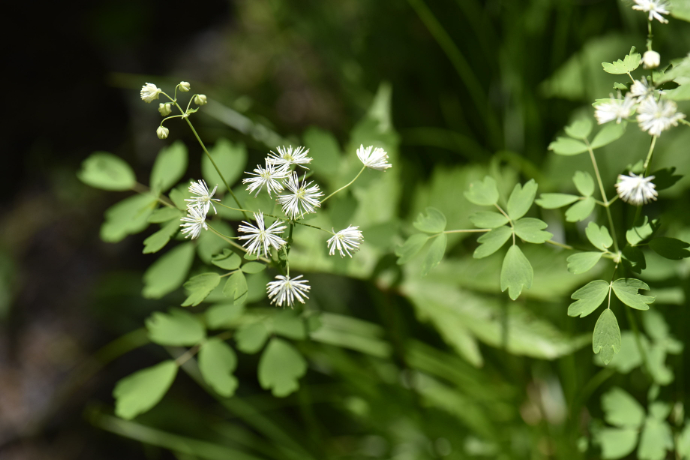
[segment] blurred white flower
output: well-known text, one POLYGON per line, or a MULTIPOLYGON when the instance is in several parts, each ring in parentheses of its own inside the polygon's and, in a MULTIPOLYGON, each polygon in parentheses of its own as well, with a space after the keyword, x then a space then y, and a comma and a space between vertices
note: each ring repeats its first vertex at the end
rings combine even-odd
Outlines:
POLYGON ((282 185, 291 193, 277 196, 277 199, 284 212, 290 219, 295 220, 298 216, 300 217, 305 213, 314 213, 316 207, 320 207, 319 197, 324 196, 317 185, 312 185, 313 181, 306 183, 306 173, 300 183, 296 172, 292 172, 282 185))
POLYGON ((359 226, 348 226, 347 228, 336 233, 326 242, 329 249, 329 255, 334 255, 336 250, 338 250, 342 258, 346 252, 348 256, 352 257, 351 251, 353 253, 358 251, 363 238, 362 232, 358 230, 359 226))
POLYGON ((191 181, 188 191, 197 196, 184 200, 191 203, 187 206, 193 206, 201 208, 205 215, 209 210, 212 205, 215 215, 217 211, 212 201, 220 202, 221 200, 216 198, 212 198, 217 189, 217 184, 211 192, 203 179, 197 182, 191 181))
POLYGON ((662 23, 666 23, 669 21, 661 15, 669 14, 668 5, 667 0, 634 0, 635 4, 633 7, 633 9, 649 13, 648 14, 648 20, 651 21, 655 19, 662 23))
POLYGON ((392 166, 391 164, 387 163, 388 155, 382 148, 375 148, 371 146, 364 148, 362 144, 357 151, 357 155, 360 160, 366 167, 380 171, 384 171, 392 166))
POLYGON ((270 197, 272 192, 278 193, 284 189, 282 184, 278 181, 287 178, 287 172, 277 168, 272 164, 267 164, 265 168, 258 164, 254 172, 245 173, 256 177, 247 178, 242 180, 242 184, 250 184, 247 188, 251 195, 256 190, 256 194, 257 196, 265 184, 270 197))
POLYGON ((654 98, 648 97, 639 105, 637 120, 641 129, 654 136, 659 136, 665 130, 673 126, 677 126, 679 121, 685 117, 684 113, 677 112, 677 106, 675 102, 666 100, 657 102, 654 98))
POLYGON ((172 110, 171 107, 171 103, 160 103, 159 106, 158 110, 161 115, 165 117, 166 116, 170 114, 172 110))
POLYGON ((657 68, 660 64, 660 54, 652 50, 649 50, 644 53, 643 58, 644 69, 652 69, 657 68))
POLYGON ((183 81, 181 82, 180 82, 178 86, 181 92, 186 92, 190 91, 191 86, 189 82, 183 81))
POLYGON ((272 281, 267 284, 267 292, 272 304, 277 304, 280 308, 284 303, 291 308, 296 298, 303 305, 308 298, 307 294, 310 289, 307 280, 301 280, 303 274, 293 278, 287 276, 277 275, 276 281, 272 281))
POLYGON ((158 99, 159 95, 162 91, 162 90, 158 88, 155 84, 150 83, 146 83, 142 88, 140 92, 141 99, 148 103, 149 103, 156 99, 158 99))
POLYGON ((164 127, 165 126, 159 126, 156 131, 156 134, 159 139, 165 139, 168 137, 169 133, 169 129, 164 127))
POLYGON ((287 171, 291 165, 295 165, 305 169, 310 169, 305 166, 311 162, 312 158, 307 156, 309 149, 305 149, 304 147, 298 147, 293 150, 293 146, 283 147, 278 146, 277 149, 278 153, 271 151, 269 155, 266 159, 266 165, 274 165, 283 171, 287 171))
POLYGON ((651 200, 656 200, 657 194, 655 186, 651 181, 656 177, 654 176, 645 177, 642 175, 638 176, 633 173, 629 176, 623 175, 619 175, 616 185, 616 189, 619 197, 626 202, 638 206, 646 203, 651 200))
POLYGON ((635 100, 639 103, 648 97, 653 96, 655 90, 654 86, 649 84, 646 78, 644 76, 639 80, 635 80, 631 87, 629 92, 635 100))
POLYGON ((615 120, 619 124, 623 119, 627 119, 632 113, 635 105, 635 100, 629 92, 623 100, 619 91, 617 98, 615 98, 611 95, 610 101, 596 105, 595 114, 598 124, 603 124, 615 120))
POLYGON ((257 227, 245 221, 238 228, 238 232, 248 233, 249 235, 238 236, 240 240, 247 240, 245 246, 248 254, 253 254, 260 255, 263 253, 264 257, 268 257, 268 252, 271 246, 277 250, 287 242, 277 235, 282 233, 286 228, 281 221, 275 221, 271 226, 266 229, 264 223, 264 219, 263 215, 260 211, 259 213, 254 213, 254 217, 257 223, 257 227))
POLYGON ((180 220, 186 223, 179 225, 183 228, 182 233, 185 234, 185 238, 191 236, 192 240, 196 238, 200 235, 202 228, 208 230, 207 224, 205 223, 206 213, 203 209, 193 206, 187 208, 188 215, 180 220))

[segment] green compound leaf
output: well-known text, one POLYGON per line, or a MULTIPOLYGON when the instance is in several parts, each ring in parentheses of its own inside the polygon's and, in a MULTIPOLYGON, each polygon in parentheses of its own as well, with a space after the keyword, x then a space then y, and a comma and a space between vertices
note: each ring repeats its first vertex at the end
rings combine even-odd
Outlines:
POLYGON ((620 459, 630 454, 634 449, 637 443, 638 435, 638 430, 630 428, 602 428, 597 435, 597 442, 601 445, 602 455, 602 459, 620 459))
POLYGON ((83 182, 88 185, 97 188, 112 191, 123 191, 131 189, 136 183, 136 178, 134 172, 126 162, 117 156, 106 152, 95 152, 83 161, 81 170, 77 173, 77 177, 83 182))
POLYGON ((123 240, 127 235, 139 233, 149 226, 148 218, 156 205, 156 198, 150 195, 134 195, 123 200, 110 207, 105 213, 105 221, 102 225, 100 231, 100 236, 103 241, 113 243, 123 240))
POLYGON ((533 269, 529 261, 517 245, 514 245, 509 248, 504 259, 501 271, 500 281, 502 293, 507 289, 509 296, 512 300, 516 300, 519 296, 524 288, 528 289, 532 286, 533 278, 533 269))
POLYGON ((607 308, 601 314, 596 323, 593 334, 593 351, 596 355, 601 353, 601 359, 606 366, 611 360, 621 349, 621 336, 619 327, 615 316, 611 309, 607 308))
POLYGON ((291 345, 287 342, 281 339, 273 338, 263 353, 259 362, 258 373, 259 381, 263 389, 271 389, 273 396, 278 397, 284 397, 295 391, 299 388, 298 380, 306 373, 307 367, 307 362, 299 352, 291 345))
POLYGON ((189 296, 187 298, 182 304, 182 306, 195 306, 201 303, 220 282, 221 278, 219 274, 211 272, 198 275, 193 277, 184 284, 185 289, 189 292, 189 296))
POLYGON ((188 202, 184 201, 192 197, 191 193, 189 190, 189 183, 182 183, 177 186, 172 190, 170 191, 169 196, 170 199, 176 207, 180 210, 186 210, 188 202))
POLYGON ((595 136, 591 144, 592 150, 603 147, 619 139, 625 132, 627 125, 628 124, 624 121, 619 124, 611 123, 606 124, 595 136))
POLYGON ((233 301, 225 303, 217 304, 210 307, 205 313, 205 318, 207 326, 211 329, 219 329, 229 325, 240 317, 244 313, 245 309, 244 304, 235 304, 233 301))
POLYGON ((474 214, 469 217, 470 220, 476 227, 486 229, 488 228, 491 229, 503 226, 509 222, 509 219, 504 215, 500 213, 494 212, 485 211, 481 211, 474 214))
POLYGON ((484 258, 496 252, 506 243, 513 233, 510 227, 504 226, 492 230, 478 238, 479 245, 474 252, 473 257, 476 259, 484 258))
POLYGON ((115 400, 115 414, 125 419, 131 419, 155 406, 163 397, 171 385, 177 373, 178 367, 174 360, 167 360, 156 365, 136 372, 118 381, 113 392, 115 400))
POLYGON ((248 262, 241 267, 242 272, 246 273, 247 274, 253 274, 261 272, 266 269, 266 265, 262 263, 256 262, 248 262))
POLYGON ((188 158, 186 146, 180 141, 176 141, 171 145, 162 149, 159 153, 152 169, 150 180, 150 185, 151 189, 158 193, 166 191, 178 182, 182 177, 187 169, 188 158))
POLYGON ((186 311, 174 308, 171 308, 168 314, 160 312, 153 313, 146 321, 146 326, 148 330, 150 340, 155 343, 162 345, 177 346, 190 346, 195 345, 205 339, 206 335, 203 324, 193 315, 186 311))
POLYGON ((673 438, 670 426, 665 422, 649 416, 646 421, 640 437, 640 441, 638 451, 638 458, 641 460, 664 460, 668 451, 673 449, 673 438))
MULTIPOLYGON (((220 139, 209 152, 214 161, 230 186, 237 180, 244 170, 247 158, 247 154, 246 149, 243 144, 234 144, 225 139, 220 139)), ((226 187, 221 178, 218 174, 213 164, 205 153, 202 157, 202 162, 201 167, 202 175, 211 190, 217 185, 219 193, 226 192, 226 187)))
POLYGON ((622 251, 622 259, 625 265, 629 267, 632 272, 640 274, 639 273, 646 268, 646 260, 643 251, 639 247, 631 246, 626 246, 622 251))
POLYGON ((422 267, 422 276, 425 276, 441 262, 445 253, 447 242, 447 235, 443 233, 435 237, 424 260, 422 267))
POLYGON ((577 189, 582 195, 587 197, 592 195, 594 191, 594 181, 591 175, 587 172, 577 171, 573 177, 573 181, 577 189))
POLYGON ((608 63, 604 62, 602 64, 604 71, 611 74, 626 74, 633 71, 639 67, 642 57, 639 53, 635 53, 635 47, 632 48, 630 52, 623 60, 618 60, 612 63, 608 63))
POLYGON ((578 253, 572 255, 567 258, 567 268, 570 273, 575 274, 579 274, 587 272, 596 265, 603 255, 603 252, 584 252, 578 253))
POLYGON ((507 213, 512 220, 516 220, 524 216, 533 204, 536 194, 539 185, 532 179, 522 186, 520 184, 516 184, 509 198, 507 205, 507 213))
POLYGON ((673 260, 680 260, 684 258, 690 257, 690 253, 687 249, 690 245, 683 241, 674 238, 664 237, 659 237, 651 240, 649 244, 652 250, 653 250, 658 254, 665 258, 673 260))
POLYGON ((314 158, 309 167, 319 174, 329 178, 336 177, 341 163, 341 150, 337 140, 330 132, 314 127, 310 127, 305 132, 303 136, 305 146, 309 149, 309 156, 314 158))
POLYGON ((576 291, 572 294, 571 298, 578 301, 573 303, 569 306, 567 314, 572 317, 584 317, 595 311, 603 302, 606 298, 609 292, 610 286, 608 282, 601 280, 597 280, 589 283, 576 291))
POLYGON ((396 249, 396 255, 398 256, 397 265, 403 265, 409 261, 419 252, 430 237, 425 234, 420 233, 413 235, 406 240, 404 244, 396 249))
POLYGON ((626 239, 632 247, 644 242, 654 234, 660 225, 659 219, 655 219, 650 222, 647 216, 645 216, 637 221, 634 227, 626 231, 626 239))
POLYGON ((226 247, 220 254, 213 256, 211 260, 212 264, 226 270, 235 270, 239 268, 241 264, 241 260, 240 256, 236 254, 226 247))
POLYGON ((525 241, 537 244, 541 244, 551 239, 553 234, 542 230, 547 227, 547 223, 539 219, 531 218, 523 218, 515 221, 515 231, 518 236, 525 241))
POLYGON ((579 199, 579 197, 575 195, 556 193, 542 193, 539 199, 536 200, 537 205, 545 209, 554 209, 562 207, 573 203, 579 199))
MULTIPOLYGON (((209 230, 203 230, 197 240, 197 254, 202 261, 207 264, 211 264, 213 256, 221 252, 230 245, 228 242, 209 230)), ((219 220, 210 221, 207 219, 207 223, 211 225, 213 229, 222 234, 230 237, 234 236, 234 231, 225 221, 219 220)))
POLYGON ((618 387, 614 387, 602 396, 601 402, 606 422, 612 425, 623 428, 640 428, 644 422, 645 418, 645 410, 630 394, 618 387))
POLYGON ((597 248, 605 252, 613 243, 613 241, 609 233, 608 229, 604 226, 599 227, 596 223, 590 222, 585 230, 587 236, 590 242, 597 248))
POLYGON ((184 243, 172 249, 162 256, 148 268, 143 277, 144 285, 142 293, 143 297, 158 299, 180 287, 186 278, 194 258, 194 243, 189 243, 184 243))
POLYGON ((144 245, 143 253, 145 254, 158 252, 164 247, 177 232, 180 228, 179 220, 172 220, 165 225, 161 229, 144 240, 144 245))
POLYGON ((424 213, 420 213, 413 224, 416 229, 423 232, 434 234, 439 233, 444 231, 446 227, 446 217, 442 212, 435 208, 431 207, 426 207, 426 216, 424 213))
POLYGON ((596 203, 595 199, 590 196, 576 203, 569 208, 565 213, 566 221, 571 222, 578 222, 586 219, 593 211, 595 207, 596 203))
POLYGON ((246 302, 248 294, 248 287, 246 278, 243 272, 237 271, 230 276, 223 289, 223 293, 226 297, 230 297, 234 302, 236 304, 243 304, 246 302))
POLYGON ((162 223, 167 222, 173 219, 179 220, 185 215, 179 210, 175 208, 165 206, 152 212, 148 219, 148 222, 153 223, 162 223))
POLYGON ((568 125, 570 126, 565 127, 565 133, 569 136, 576 139, 585 139, 588 137, 592 130, 593 125, 591 119, 587 118, 581 118, 568 125))
POLYGON ((253 323, 245 324, 238 328, 235 338, 237 343, 237 348, 244 353, 252 354, 258 352, 263 346, 270 335, 270 332, 262 321, 253 323))
POLYGON ((494 179, 487 175, 483 180, 471 183, 468 190, 464 192, 464 196, 473 204, 485 206, 491 206, 497 203, 499 196, 497 185, 494 179))
POLYGON ((570 156, 580 154, 588 151, 587 145, 578 140, 573 139, 566 137, 558 137, 557 139, 549 144, 548 149, 553 151, 557 154, 566 156, 570 156))
POLYGON ((212 338, 203 344, 199 352, 198 364, 201 374, 204 379, 214 390, 218 394, 225 397, 231 397, 235 392, 238 385, 238 381, 232 374, 237 365, 237 358, 235 353, 231 347, 224 342, 216 338, 212 338))
POLYGON ((295 340, 304 340, 306 337, 306 331, 305 324, 301 317, 292 310, 283 310, 275 315, 273 318, 273 331, 277 334, 295 340))
POLYGON ((648 310, 649 308, 648 304, 650 304, 654 302, 655 297, 642 295, 638 293, 638 289, 649 290, 649 286, 640 280, 632 278, 622 278, 613 282, 612 287, 615 294, 621 302, 633 308, 640 310, 648 310))

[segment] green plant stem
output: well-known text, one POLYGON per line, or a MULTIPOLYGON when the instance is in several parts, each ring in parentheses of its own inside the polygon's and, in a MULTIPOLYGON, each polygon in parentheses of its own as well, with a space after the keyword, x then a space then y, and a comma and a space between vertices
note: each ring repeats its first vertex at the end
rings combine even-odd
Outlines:
POLYGON ((459 230, 448 230, 441 232, 446 234, 451 233, 471 233, 488 232, 492 230, 493 229, 461 229, 459 230))
POLYGON ((643 166, 644 170, 644 175, 647 176, 653 155, 656 142, 658 136, 653 136, 652 139, 649 151, 643 166))
POLYGON ((615 227, 610 210, 610 204, 607 198, 601 177, 594 153, 588 140, 584 139, 588 149, 598 183, 603 202, 607 204, 603 207, 605 207, 607 215, 611 229, 611 233, 615 252, 618 253, 619 249, 615 227))
POLYGON ((363 167, 360 171, 355 177, 354 179, 344 186, 338 189, 329 195, 324 199, 320 202, 323 204, 325 202, 334 195, 339 192, 343 190, 353 184, 357 179, 364 171, 366 168, 366 166, 363 166, 363 167))
MULTIPOLYGON (((320 230, 333 235, 333 232, 324 229, 316 226, 304 223, 297 221, 293 221, 289 219, 284 218, 270 214, 262 213, 265 216, 271 217, 284 222, 293 222, 297 225, 300 225, 320 230)), ((235 208, 221 203, 215 203, 218 205, 235 211, 246 212, 253 212, 253 211, 235 208)))
MULTIPOLYGON (((222 234, 213 228, 211 225, 207 224, 208 228, 214 233, 228 243, 234 247, 238 248, 244 252, 248 252, 246 248, 239 244, 233 241, 227 236, 222 234)), ((257 259, 267 264, 271 264, 271 261, 265 258, 261 257, 257 257, 257 259)))
POLYGON ((561 243, 551 240, 547 240, 546 243, 552 244, 552 245, 564 248, 565 249, 571 250, 575 249, 571 246, 561 243))

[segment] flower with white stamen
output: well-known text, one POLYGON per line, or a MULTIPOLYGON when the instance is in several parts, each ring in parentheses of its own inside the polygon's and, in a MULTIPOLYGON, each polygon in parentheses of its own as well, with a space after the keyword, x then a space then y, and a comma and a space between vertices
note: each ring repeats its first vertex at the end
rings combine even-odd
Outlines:
POLYGON ((320 190, 318 185, 312 185, 313 181, 306 183, 306 173, 300 183, 296 172, 292 172, 287 178, 283 184, 290 193, 277 196, 278 203, 281 204, 283 211, 290 219, 294 220, 306 213, 311 213, 315 212, 315 208, 320 207, 319 197, 324 196, 320 190))
POLYGON ((374 146, 369 146, 365 149, 362 144, 356 153, 361 162, 367 167, 375 170, 384 171, 392 166, 391 164, 387 163, 388 155, 382 148, 374 148, 374 146))
POLYGON ((668 129, 673 126, 677 126, 679 121, 685 117, 684 113, 677 112, 677 104, 673 101, 665 100, 657 102, 654 98, 648 97, 639 105, 637 120, 641 129, 654 136, 659 136, 663 131, 668 129))
POLYGON ((309 149, 300 146, 293 150, 292 146, 287 147, 277 147, 278 154, 272 151, 266 159, 266 165, 274 165, 281 170, 287 171, 291 165, 295 165, 305 169, 310 169, 305 166, 311 162, 312 158, 307 156, 309 149))
POLYGON ((278 193, 284 189, 282 184, 278 181, 287 178, 287 172, 280 169, 276 169, 275 165, 271 164, 267 164, 265 168, 258 164, 254 172, 247 172, 246 174, 254 176, 254 177, 243 179, 242 184, 249 184, 247 189, 251 195, 256 189, 256 196, 257 196, 265 184, 270 197, 272 192, 278 193))
POLYGON ((186 223, 179 225, 183 228, 182 233, 185 234, 185 238, 191 236, 192 240, 196 238, 200 235, 202 228, 208 230, 207 224, 205 223, 206 213, 203 209, 195 206, 189 206, 187 209, 188 215, 180 220, 186 223))
POLYGON ((307 280, 301 280, 303 274, 293 278, 287 276, 277 275, 275 281, 268 282, 267 287, 268 298, 271 300, 271 304, 277 304, 280 308, 284 303, 291 308, 296 299, 303 305, 308 298, 307 293, 311 290, 307 280))
POLYGON ((141 99, 148 103, 149 103, 156 99, 158 99, 159 95, 162 91, 162 90, 158 88, 155 84, 150 83, 146 83, 142 88, 140 92, 141 99))
POLYGON ((627 119, 632 113, 635 105, 635 100, 629 92, 623 100, 619 91, 617 98, 614 98, 612 94, 611 99, 607 102, 601 103, 596 106, 595 114, 598 124, 603 124, 615 120, 619 125, 623 119, 627 119))
POLYGON ((254 213, 254 217, 257 223, 257 227, 245 221, 238 228, 238 232, 248 233, 248 235, 239 236, 239 240, 247 240, 245 246, 248 254, 255 254, 258 256, 263 253, 263 257, 268 257, 270 246, 277 250, 287 242, 278 236, 287 228, 280 221, 276 221, 269 227, 265 229, 263 213, 258 213, 254 213))
POLYGON ((657 192, 654 185, 651 181, 656 177, 654 176, 645 177, 642 175, 637 175, 631 172, 631 176, 619 175, 616 185, 616 189, 619 196, 622 200, 633 205, 638 206, 646 203, 651 200, 656 200, 657 192))
POLYGON ((359 226, 348 226, 347 228, 336 233, 326 242, 329 249, 329 255, 334 255, 336 250, 340 253, 341 257, 344 257, 345 253, 352 258, 352 253, 357 252, 361 243, 363 240, 362 232, 358 230, 359 226))
POLYGON ((643 76, 640 80, 635 80, 631 87, 629 92, 636 101, 636 102, 640 103, 649 97, 654 95, 655 90, 654 86, 648 83, 647 79, 643 76))
POLYGON ((651 21, 655 19, 662 23, 666 23, 669 21, 662 16, 671 13, 668 9, 668 4, 666 0, 634 0, 635 4, 632 8, 636 10, 642 11, 648 13, 648 20, 651 21))
POLYGON ((197 196, 184 200, 191 203, 187 206, 195 206, 201 208, 206 215, 212 205, 215 214, 217 211, 212 202, 215 201, 220 202, 220 199, 212 198, 217 189, 217 184, 211 192, 204 181, 205 180, 200 180, 197 182, 191 181, 189 188, 189 192, 197 196))

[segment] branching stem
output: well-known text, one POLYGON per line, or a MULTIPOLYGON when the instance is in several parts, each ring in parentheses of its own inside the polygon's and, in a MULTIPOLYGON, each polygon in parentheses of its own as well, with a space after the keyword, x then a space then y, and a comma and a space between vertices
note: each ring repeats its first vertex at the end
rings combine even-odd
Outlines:
POLYGON ((590 144, 586 138, 584 140, 587 146, 588 150, 593 166, 599 187, 603 202, 605 203, 605 207, 607 215, 611 229, 611 233, 615 252, 618 253, 619 249, 615 227, 612 217, 610 209, 610 203, 607 198, 595 156, 592 148, 590 144))
POLYGON ((338 189, 329 195, 321 201, 321 204, 325 202, 334 195, 348 187, 356 181, 359 176, 363 173, 367 166, 363 166, 363 167, 360 171, 355 177, 354 179, 344 186, 338 189))

